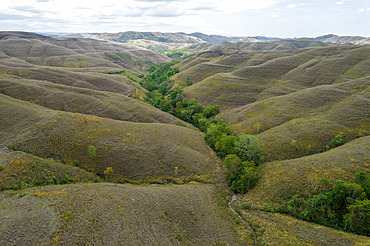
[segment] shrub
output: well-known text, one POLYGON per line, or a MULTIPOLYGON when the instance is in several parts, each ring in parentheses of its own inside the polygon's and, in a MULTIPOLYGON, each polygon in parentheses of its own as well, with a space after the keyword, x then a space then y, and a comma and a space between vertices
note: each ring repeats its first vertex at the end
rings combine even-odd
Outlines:
POLYGON ((219 141, 215 144, 215 148, 217 152, 221 158, 225 158, 227 155, 232 154, 236 154, 235 145, 235 141, 236 143, 239 139, 239 138, 233 135, 222 135, 222 136, 219 141))
POLYGON ((297 151, 299 148, 297 144, 297 141, 296 140, 293 140, 292 139, 291 144, 297 151))
POLYGON ((228 184, 233 191, 237 193, 245 193, 256 185, 260 175, 256 168, 254 162, 245 161, 241 161, 239 157, 235 155, 228 155, 225 159, 224 163, 227 169, 226 179, 228 184))
POLYGON ((105 169, 104 172, 105 177, 109 179, 113 174, 113 170, 112 167, 107 167, 106 171, 105 169))
POLYGON ((88 150, 90 157, 94 157, 96 154, 96 147, 92 145, 89 145, 89 149, 88 150))
POLYGON ((335 138, 331 140, 328 146, 326 146, 326 150, 328 150, 338 147, 342 145, 346 142, 346 137, 345 139, 342 135, 339 135, 335 136, 335 138))
POLYGON ((10 144, 8 144, 7 147, 8 149, 13 150, 14 149, 14 145, 10 144))
POLYGON ((222 135, 226 135, 231 132, 230 131, 229 126, 224 122, 223 122, 219 124, 212 123, 207 129, 206 132, 205 139, 207 143, 211 148, 215 149, 215 144, 221 139, 222 135))
POLYGON ((244 161, 250 161, 258 165, 261 160, 263 159, 261 147, 262 149, 263 145, 263 144, 261 140, 260 140, 256 137, 255 136, 246 134, 247 135, 243 135, 239 136, 239 140, 234 143, 236 152, 240 158, 244 161))

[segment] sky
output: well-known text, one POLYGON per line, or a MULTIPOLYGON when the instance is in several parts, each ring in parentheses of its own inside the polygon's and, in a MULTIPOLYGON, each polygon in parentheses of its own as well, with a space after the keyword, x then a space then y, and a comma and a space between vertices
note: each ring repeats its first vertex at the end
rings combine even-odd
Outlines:
POLYGON ((334 34, 342 36, 370 36, 370 0, 303 0, 299 1, 285 0, 102 0, 0 0, 0 31, 58 32, 69 33, 91 33, 135 31, 182 32, 188 33, 197 32, 230 36, 263 36, 287 38, 302 37, 315 37, 327 34, 334 34))

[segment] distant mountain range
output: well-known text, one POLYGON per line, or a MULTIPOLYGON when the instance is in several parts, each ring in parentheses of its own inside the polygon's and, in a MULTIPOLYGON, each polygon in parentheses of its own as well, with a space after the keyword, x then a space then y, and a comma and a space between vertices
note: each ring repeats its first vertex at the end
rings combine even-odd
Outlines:
MULTIPOLYGON (((81 38, 89 38, 108 41, 127 43, 138 40, 151 41, 172 44, 188 44, 207 43, 216 44, 224 42, 265 42, 283 40, 291 40, 292 38, 283 38, 260 36, 247 36, 231 37, 219 35, 209 35, 198 32, 188 34, 181 32, 174 33, 152 32, 148 32, 126 31, 128 32, 108 33, 56 33, 48 32, 38 33, 47 36, 59 36, 81 38)), ((324 42, 338 44, 370 44, 370 38, 358 36, 339 36, 331 34, 321 36, 311 39, 324 42)), ((300 39, 298 38, 293 38, 294 39, 300 39)))

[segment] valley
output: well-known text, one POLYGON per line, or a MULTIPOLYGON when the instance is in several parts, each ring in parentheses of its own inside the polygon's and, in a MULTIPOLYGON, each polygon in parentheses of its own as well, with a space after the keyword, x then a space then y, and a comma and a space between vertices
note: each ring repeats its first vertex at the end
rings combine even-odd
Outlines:
POLYGON ((369 185, 370 159, 370 48, 365 38, 328 35, 315 38, 282 39, 262 37, 226 37, 218 35, 146 32, 64 34, 47 36, 25 32, 0 32, 0 245, 368 245, 370 233, 369 185), (340 210, 332 210, 328 203, 311 212, 324 211, 323 216, 342 217, 330 225, 316 223, 317 217, 307 217, 311 202, 338 188, 338 179, 352 185, 347 194, 362 193, 349 199, 343 194, 350 208, 343 217, 340 210), (255 156, 243 155, 249 146, 242 145, 244 139, 254 140, 259 150, 251 150, 255 156))

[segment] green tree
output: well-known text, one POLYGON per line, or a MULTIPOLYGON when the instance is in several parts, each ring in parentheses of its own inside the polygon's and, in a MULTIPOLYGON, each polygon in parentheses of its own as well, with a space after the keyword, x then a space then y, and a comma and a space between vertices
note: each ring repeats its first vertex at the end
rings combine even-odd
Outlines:
POLYGON ((235 145, 235 149, 239 157, 244 161, 251 161, 258 165, 260 161, 261 161, 263 157, 262 154, 262 150, 263 144, 261 140, 259 140, 256 136, 246 134, 244 135, 239 136, 239 140, 234 143, 235 145))
POLYGON ((370 236, 370 200, 366 199, 366 200, 359 201, 361 200, 356 201, 353 205, 349 205, 348 208, 348 214, 345 215, 345 228, 350 231, 361 234, 366 236, 370 236))
POLYGON ((235 142, 236 142, 240 139, 236 136, 232 135, 222 135, 220 140, 215 144, 215 149, 220 157, 223 158, 230 154, 236 154, 235 146, 235 142))
POLYGON ((370 176, 367 172, 363 171, 361 171, 357 173, 356 172, 354 182, 360 185, 364 190, 366 194, 368 200, 369 199, 370 201, 370 176))
POLYGON ((205 139, 207 143, 211 148, 215 149, 215 144, 221 139, 222 135, 226 135, 230 133, 230 131, 229 126, 224 122, 219 123, 221 124, 217 124, 213 123, 209 125, 206 131, 205 139))
POLYGON ((246 193, 247 191, 255 186, 260 176, 253 162, 245 161, 241 161, 239 157, 235 155, 228 155, 225 159, 224 163, 227 169, 226 179, 231 190, 237 193, 246 193))
POLYGON ((203 113, 206 118, 209 118, 213 116, 218 114, 219 112, 219 106, 217 105, 211 105, 207 106, 204 110, 203 113))

